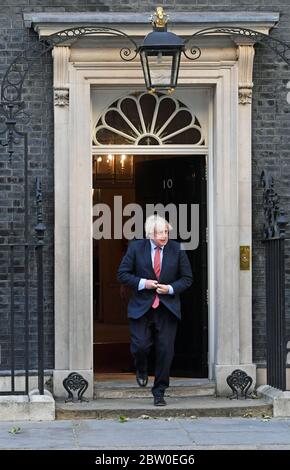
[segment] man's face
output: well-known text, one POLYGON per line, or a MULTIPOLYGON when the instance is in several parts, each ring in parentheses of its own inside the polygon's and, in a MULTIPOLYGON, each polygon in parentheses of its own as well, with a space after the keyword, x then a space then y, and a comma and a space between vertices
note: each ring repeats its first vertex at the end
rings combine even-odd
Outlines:
POLYGON ((166 245, 168 241, 168 235, 169 233, 168 228, 167 226, 163 226, 165 227, 161 230, 156 230, 155 228, 154 233, 153 240, 157 246, 162 247, 166 245))

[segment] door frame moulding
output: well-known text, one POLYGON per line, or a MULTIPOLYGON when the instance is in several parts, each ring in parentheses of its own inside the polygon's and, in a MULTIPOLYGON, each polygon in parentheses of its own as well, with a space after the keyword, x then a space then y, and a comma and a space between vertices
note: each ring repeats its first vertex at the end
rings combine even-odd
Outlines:
MULTIPOLYGON (((91 160, 92 151, 91 140, 91 127, 88 117, 91 111, 91 87, 121 87, 132 89, 143 87, 143 79, 139 64, 104 63, 100 64, 70 62, 67 54, 66 64, 62 64, 62 70, 66 69, 65 82, 59 67, 55 67, 54 90, 66 88, 69 92, 69 103, 62 105, 55 102, 55 125, 56 129, 55 150, 55 222, 56 266, 55 277, 56 295, 55 299, 56 353, 54 376, 54 391, 56 396, 64 396, 62 381, 73 369, 79 371, 89 382, 88 396, 93 394, 92 309, 92 247, 91 160), (68 175, 67 184, 63 185, 63 174, 68 175), (68 352, 63 354, 64 344, 68 352), (112 69, 119 73, 112 75, 112 69)), ((226 389, 223 379, 228 367, 240 367, 240 344, 239 311, 239 204, 237 190, 238 182, 238 150, 237 137, 239 104, 238 99, 238 65, 236 61, 225 61, 181 68, 179 83, 183 86, 212 88, 211 121, 209 132, 208 165, 208 223, 210 248, 208 253, 209 317, 209 376, 216 379, 219 384, 218 392, 223 394, 226 389)), ((152 152, 176 154, 176 148, 154 148, 152 152)), ((144 154, 144 148, 128 146, 129 153, 144 154)), ((182 148, 181 154, 194 154, 195 148, 182 148)), ((54 60, 57 65, 57 56, 62 54, 57 46, 54 50, 54 60)), ((253 364, 243 365, 249 373, 253 376, 253 364)), ((206 154, 206 148, 199 148, 197 154, 206 154)), ((105 152, 105 148, 95 147, 96 153, 105 152)), ((251 310, 246 320, 248 325, 251 320, 251 310)), ((124 153, 124 146, 120 146, 120 151, 124 153)), ((145 145, 147 153, 152 151, 145 145)))
POLYGON ((94 146, 92 148, 92 153, 94 154, 105 155, 109 153, 119 154, 123 153, 133 155, 167 155, 165 154, 174 155, 186 155, 190 156, 199 155, 207 155, 209 151, 207 146, 203 147, 204 148, 185 145, 180 151, 181 145, 175 146, 169 146, 163 146, 159 148, 155 146, 104 146, 100 147, 94 146))
MULTIPOLYGON (((214 89, 213 85, 209 86, 203 86, 194 84, 190 86, 182 85, 178 88, 186 89, 190 93, 200 89, 208 92, 208 99, 206 103, 207 124, 206 137, 208 145, 162 145, 158 146, 144 145, 99 145, 101 146, 92 145, 92 154, 102 155, 113 154, 125 154, 137 156, 140 155, 170 155, 194 157, 204 155, 207 175, 207 220, 208 234, 212 233, 211 221, 213 218, 209 217, 209 213, 214 214, 212 195, 213 179, 213 172, 211 168, 213 165, 213 148, 212 144, 213 128, 213 95, 214 89)), ((207 288, 208 292, 208 320, 207 324, 208 328, 208 336, 207 340, 208 348, 208 355, 206 359, 208 366, 208 377, 211 381, 214 376, 214 371, 213 367, 214 359, 214 335, 210 336, 214 329, 214 320, 215 316, 214 309, 215 304, 211 300, 212 287, 210 290, 210 285, 213 285, 213 275, 210 275, 213 271, 210 267, 210 262, 213 263, 213 256, 212 237, 208 235, 207 252, 207 274, 208 284, 207 288)), ((120 87, 111 86, 110 88, 100 86, 94 87, 94 91, 101 93, 116 88, 121 91, 120 87)), ((191 111, 191 104, 187 104, 188 110, 191 111)), ((123 87, 124 97, 126 94, 126 87, 123 87)), ((195 117, 199 118, 198 113, 195 117)), ((178 89, 175 93, 178 94, 178 89)))

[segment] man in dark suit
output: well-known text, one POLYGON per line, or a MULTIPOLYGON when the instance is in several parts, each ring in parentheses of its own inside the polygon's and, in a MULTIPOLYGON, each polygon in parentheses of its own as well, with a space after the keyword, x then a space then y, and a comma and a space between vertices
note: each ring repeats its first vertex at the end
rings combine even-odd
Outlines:
POLYGON ((174 353, 174 344, 178 321, 181 317, 180 302, 180 294, 192 284, 192 273, 189 261, 185 251, 181 247, 180 243, 169 239, 169 230, 173 228, 166 220, 156 214, 147 218, 145 225, 146 239, 131 241, 127 251, 121 262, 118 272, 118 281, 129 286, 134 290, 128 304, 128 315, 130 323, 131 339, 131 352, 135 361, 137 383, 143 387, 147 385, 148 379, 148 355, 154 339, 155 345, 155 378, 152 390, 155 406, 165 406, 164 391, 169 385, 169 379, 170 369, 174 353))

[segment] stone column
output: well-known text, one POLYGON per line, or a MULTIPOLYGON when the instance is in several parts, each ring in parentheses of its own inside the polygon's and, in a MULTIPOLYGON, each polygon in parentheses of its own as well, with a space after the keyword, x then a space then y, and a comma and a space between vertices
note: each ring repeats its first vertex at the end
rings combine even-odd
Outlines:
POLYGON ((254 55, 254 44, 248 40, 244 40, 243 43, 239 40, 238 49, 239 83, 238 135, 239 173, 239 210, 240 232, 240 246, 250 246, 250 270, 240 270, 240 362, 243 368, 251 375, 254 381, 256 372, 255 367, 252 363, 252 261, 251 257, 252 249, 252 187, 251 176, 252 170, 251 166, 252 154, 252 149, 251 145, 252 139, 252 92, 253 84, 252 79, 254 55))
POLYGON ((216 95, 214 123, 215 128, 214 153, 215 164, 214 169, 214 188, 216 237, 214 250, 215 262, 215 276, 216 280, 214 292, 215 303, 215 374, 218 395, 228 394, 226 378, 239 363, 239 261, 238 255, 239 235, 238 200, 237 186, 238 182, 237 126, 237 102, 238 86, 237 65, 228 68, 224 67, 223 80, 219 82, 216 91, 216 95))
MULTIPOLYGON (((231 113, 231 119, 237 121, 232 130, 236 134, 237 156, 237 162, 234 161, 236 152, 235 146, 231 148, 231 157, 229 161, 225 157, 224 169, 229 170, 224 173, 224 185, 229 184, 229 189, 224 193, 231 201, 224 203, 224 242, 228 241, 228 247, 225 247, 225 257, 221 268, 219 261, 217 267, 220 277, 222 268, 225 283, 228 283, 228 288, 221 289, 226 297, 218 303, 217 321, 220 326, 217 330, 217 355, 216 374, 217 390, 220 395, 231 393, 226 381, 227 376, 231 374, 235 369, 242 369, 253 378, 253 387, 256 380, 256 368, 252 361, 252 270, 241 271, 240 266, 239 254, 241 245, 249 246, 251 251, 252 222, 251 217, 251 135, 252 121, 251 117, 252 73, 254 54, 253 44, 243 43, 238 45, 238 81, 235 95, 238 102, 236 109, 236 115, 231 113), (227 205, 231 209, 231 215, 227 211, 227 205), (237 222, 237 232, 233 229, 237 222), (227 311, 231 305, 232 311, 227 311), (232 277, 237 280, 232 282, 232 277)), ((223 296, 218 287, 218 298, 223 296)))
POLYGON ((92 267, 93 263, 92 248, 92 170, 91 147, 91 128, 90 124, 91 112, 90 83, 82 73, 71 64, 70 73, 70 112, 69 131, 70 135, 69 150, 70 161, 69 168, 69 207, 70 229, 69 240, 70 262, 69 297, 70 320, 69 325, 69 371, 78 371, 89 383, 89 387, 86 393, 87 397, 93 397, 93 272, 92 267))
POLYGON ((53 53, 54 75, 54 162, 55 196, 55 272, 55 359, 54 382, 54 391, 56 395, 64 395, 65 391, 62 385, 62 381, 58 380, 59 372, 62 376, 62 371, 69 369, 69 257, 69 148, 68 126, 69 116, 69 97, 68 68, 70 52, 70 46, 54 47, 53 53))
MULTIPOLYGON (((83 75, 68 60, 68 55, 59 53, 59 70, 63 70, 63 75, 69 83, 69 112, 65 117, 65 132, 63 136, 58 136, 59 154, 55 154, 55 163, 58 169, 56 192, 62 184, 62 192, 65 196, 65 201, 59 200, 56 196, 56 204, 63 205, 62 209, 57 208, 59 228, 62 232, 61 238, 56 230, 56 242, 59 246, 56 260, 59 272, 56 279, 56 313, 57 317, 56 326, 56 361, 54 375, 54 393, 56 397, 68 396, 63 386, 63 381, 70 373, 75 372, 81 375, 89 385, 84 397, 93 398, 93 340, 92 301, 92 175, 90 121, 90 85, 83 75), (62 165, 57 161, 59 156, 62 165)), ((55 85, 58 114, 65 109, 68 97, 64 83, 55 85)), ((56 121, 55 126, 57 133, 61 132, 56 121)))

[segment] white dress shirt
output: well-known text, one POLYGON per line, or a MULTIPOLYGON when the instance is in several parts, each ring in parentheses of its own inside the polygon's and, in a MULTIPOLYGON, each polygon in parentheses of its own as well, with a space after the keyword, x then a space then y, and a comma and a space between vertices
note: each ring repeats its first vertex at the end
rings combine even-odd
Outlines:
MULTIPOLYGON (((151 256, 153 271, 154 269, 154 263, 155 251, 157 247, 157 246, 150 238, 151 252, 151 256)), ((141 278, 138 285, 138 290, 142 290, 146 288, 145 287, 146 279, 142 278, 141 278)), ((163 247, 159 247, 160 249, 160 272, 162 267, 163 253, 164 245, 163 247)), ((173 295, 174 293, 173 287, 171 285, 167 285, 169 289, 168 294, 173 295)))

